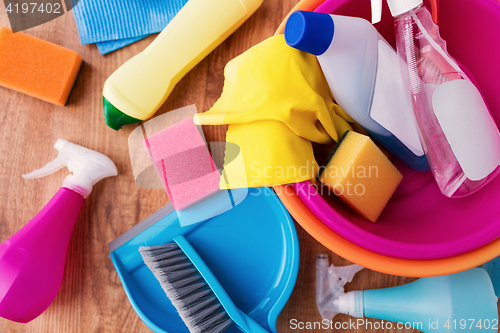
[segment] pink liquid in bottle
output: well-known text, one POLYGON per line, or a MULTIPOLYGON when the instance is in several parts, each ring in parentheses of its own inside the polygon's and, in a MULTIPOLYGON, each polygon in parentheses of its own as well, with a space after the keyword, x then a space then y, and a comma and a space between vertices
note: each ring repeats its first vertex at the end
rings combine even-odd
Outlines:
POLYGON ((433 174, 442 193, 449 197, 459 198, 472 194, 487 184, 500 173, 500 134, 480 94, 452 57, 446 52, 446 42, 440 37, 438 26, 434 24, 430 12, 421 5, 395 18, 396 41, 398 53, 402 59, 403 69, 412 103, 422 145, 433 174), (470 103, 474 107, 467 107, 470 103), (455 102, 458 107, 453 107, 455 102))

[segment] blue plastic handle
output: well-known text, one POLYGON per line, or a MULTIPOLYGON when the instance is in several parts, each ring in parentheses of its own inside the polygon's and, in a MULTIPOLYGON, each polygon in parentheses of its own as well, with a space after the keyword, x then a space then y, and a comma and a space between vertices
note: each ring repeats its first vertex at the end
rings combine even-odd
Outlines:
POLYGON ((182 236, 178 236, 173 239, 183 251, 198 270, 218 299, 230 317, 242 331, 249 333, 269 333, 250 317, 237 308, 217 279, 202 259, 188 241, 182 236))

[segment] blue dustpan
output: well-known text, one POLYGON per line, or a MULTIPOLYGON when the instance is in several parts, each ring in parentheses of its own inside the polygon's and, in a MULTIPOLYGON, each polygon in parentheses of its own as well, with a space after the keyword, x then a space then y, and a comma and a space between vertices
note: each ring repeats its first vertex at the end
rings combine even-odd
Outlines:
MULTIPOLYGON (((203 222, 181 227, 177 213, 170 204, 159 210, 110 244, 111 258, 127 295, 134 309, 139 316, 154 332, 183 333, 189 331, 152 273, 144 263, 138 250, 139 246, 151 246, 171 243, 174 237, 181 235, 187 239, 209 268, 238 308, 270 332, 276 332, 276 322, 295 285, 299 263, 299 247, 295 227, 292 219, 273 191, 268 188, 254 188, 248 190, 247 196, 233 208, 203 222)), ((238 332, 237 327, 232 327, 226 332, 238 332)))

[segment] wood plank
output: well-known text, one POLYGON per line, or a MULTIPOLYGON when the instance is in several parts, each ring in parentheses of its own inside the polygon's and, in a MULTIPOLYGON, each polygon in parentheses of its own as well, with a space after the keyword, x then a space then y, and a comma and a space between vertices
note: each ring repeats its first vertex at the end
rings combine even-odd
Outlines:
MULTIPOLYGON (((144 190, 135 185, 129 158, 127 142, 129 134, 138 125, 131 125, 117 132, 107 127, 102 116, 102 88, 105 80, 113 71, 131 57, 145 48, 155 37, 151 37, 105 56, 101 56, 95 45, 81 45, 73 15, 69 13, 48 23, 28 30, 27 33, 77 51, 83 57, 84 63, 66 108, 55 106, 0 87, 0 191, 0 242, 4 241, 33 217, 55 194, 68 171, 60 171, 49 177, 36 180, 23 180, 21 175, 42 166, 58 154, 52 146, 58 138, 63 138, 106 154, 117 164, 120 176, 103 180, 95 186, 82 211, 71 241, 63 283, 57 298, 44 314, 26 325, 11 322, 0 318, 0 332, 136 332, 151 332, 134 312, 130 305, 109 257, 108 243, 167 203, 168 199, 163 190, 144 190)), ((196 105, 199 112, 208 110, 221 94, 224 80, 223 71, 226 63, 252 46, 271 36, 283 18, 298 0, 266 0, 260 9, 238 30, 180 81, 158 114, 192 104, 196 105)), ((278 333, 295 332, 290 321, 312 322, 321 320, 315 305, 315 258, 318 253, 329 253, 332 261, 338 266, 349 263, 327 250, 297 225, 301 251, 300 270, 295 290, 278 320, 278 333)), ((348 287, 348 290, 379 288, 399 285, 414 280, 363 270, 348 287)), ((225 127, 206 127, 207 140, 224 140, 225 127)), ((0 0, 0 26, 9 26, 3 2, 0 0)), ((368 329, 364 332, 398 332, 394 330, 368 329)), ((332 329, 324 332, 355 332, 351 329, 340 330, 332 329)), ((348 316, 337 316, 334 321, 349 321, 348 316)))

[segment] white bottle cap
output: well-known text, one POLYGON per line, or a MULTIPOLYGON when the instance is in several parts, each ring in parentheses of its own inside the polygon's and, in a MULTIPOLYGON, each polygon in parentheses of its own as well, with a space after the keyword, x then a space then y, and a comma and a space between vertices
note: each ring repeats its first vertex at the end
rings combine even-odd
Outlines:
POLYGON ((415 8, 423 4, 423 0, 387 0, 392 16, 394 17, 398 16, 415 8))
MULTIPOLYGON (((398 16, 415 8, 423 4, 423 0, 387 0, 392 16, 394 17, 398 16)), ((371 0, 372 12, 372 24, 380 22, 382 13, 382 0, 371 0)))
POLYGON ((346 314, 358 318, 363 318, 363 291, 353 291, 342 295, 336 300, 334 302, 338 302, 338 312, 346 314))

